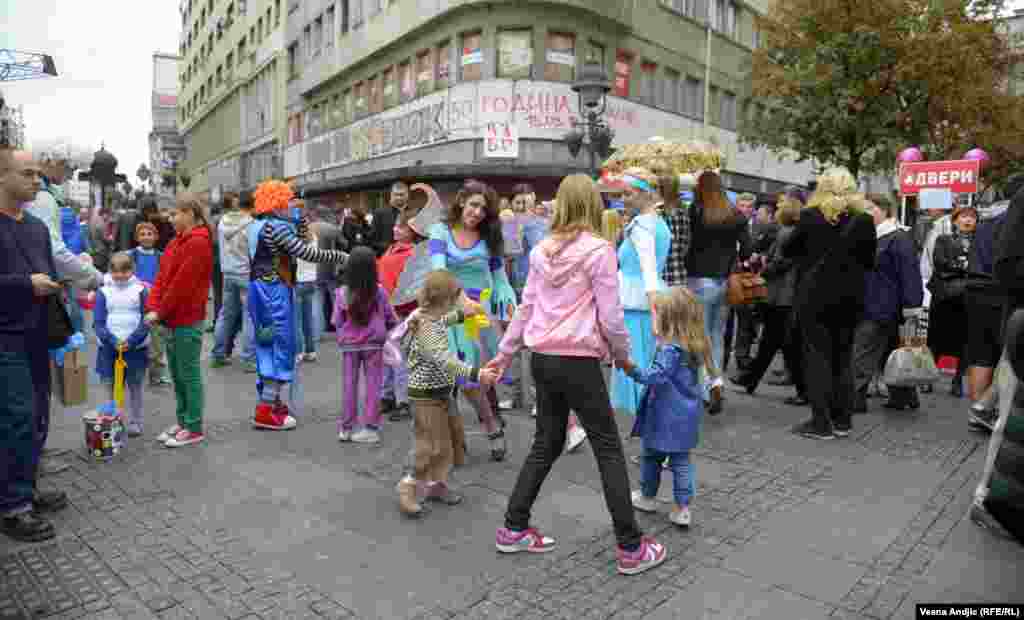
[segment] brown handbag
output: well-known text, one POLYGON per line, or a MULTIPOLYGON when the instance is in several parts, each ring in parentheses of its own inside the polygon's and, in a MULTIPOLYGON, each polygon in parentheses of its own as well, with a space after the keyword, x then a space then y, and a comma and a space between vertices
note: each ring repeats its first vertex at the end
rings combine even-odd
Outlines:
POLYGON ((727 282, 726 299, 729 306, 745 306, 765 301, 768 295, 768 291, 765 280, 758 274, 747 272, 735 272, 730 275, 727 282))

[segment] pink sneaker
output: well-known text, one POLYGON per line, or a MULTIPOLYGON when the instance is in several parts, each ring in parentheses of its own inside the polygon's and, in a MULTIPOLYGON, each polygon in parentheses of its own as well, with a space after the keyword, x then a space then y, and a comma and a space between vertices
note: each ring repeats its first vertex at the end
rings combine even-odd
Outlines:
POLYGON ((502 527, 497 530, 496 541, 496 547, 499 552, 506 553, 516 553, 521 552, 542 553, 554 550, 555 542, 553 538, 542 536, 534 527, 523 531, 515 531, 502 527))
POLYGON ((639 547, 636 551, 630 552, 618 547, 617 552, 617 569, 620 574, 627 575, 636 575, 647 571, 663 563, 667 557, 667 549, 663 544, 656 542, 653 538, 643 537, 639 547))
POLYGON ((198 433, 189 431, 184 429, 180 431, 173 437, 167 440, 164 445, 169 448, 173 448, 182 447, 198 443, 203 441, 205 437, 203 433, 198 433))

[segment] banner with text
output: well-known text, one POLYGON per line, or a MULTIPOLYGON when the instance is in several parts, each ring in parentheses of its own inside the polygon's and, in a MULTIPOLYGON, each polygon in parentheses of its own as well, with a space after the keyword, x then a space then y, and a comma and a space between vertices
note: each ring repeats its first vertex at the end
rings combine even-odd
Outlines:
POLYGON ((916 195, 923 189, 948 189, 954 193, 976 193, 978 189, 978 183, 980 172, 980 163, 975 160, 953 160, 951 161, 940 161, 905 163, 900 166, 900 193, 904 196, 911 196, 916 195))

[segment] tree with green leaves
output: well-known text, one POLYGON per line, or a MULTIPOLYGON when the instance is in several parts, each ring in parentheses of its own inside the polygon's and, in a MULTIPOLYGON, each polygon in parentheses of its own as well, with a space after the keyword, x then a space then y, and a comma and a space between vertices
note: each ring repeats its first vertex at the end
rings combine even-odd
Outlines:
POLYGON ((984 148, 993 158, 985 173, 991 178, 1000 176, 1024 156, 1024 98, 1007 94, 1006 85, 1011 69, 1022 57, 1002 31, 1000 0, 776 0, 770 13, 757 19, 763 45, 752 54, 753 97, 769 111, 749 118, 741 127, 741 139, 747 144, 805 159, 847 167, 854 174, 892 171, 899 149, 918 144, 930 159, 956 159, 973 146, 984 148))

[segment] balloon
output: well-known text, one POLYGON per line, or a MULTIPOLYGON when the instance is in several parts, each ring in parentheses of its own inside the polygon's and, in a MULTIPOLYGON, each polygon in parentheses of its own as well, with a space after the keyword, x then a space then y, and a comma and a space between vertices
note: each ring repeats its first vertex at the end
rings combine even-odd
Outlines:
POLYGON ((964 155, 964 159, 969 160, 975 160, 980 161, 982 165, 986 164, 989 160, 989 156, 986 151, 980 148, 975 148, 970 150, 964 155))
POLYGON ((897 160, 902 163, 910 163, 922 161, 924 158, 923 154, 918 147, 909 147, 898 153, 897 160))

